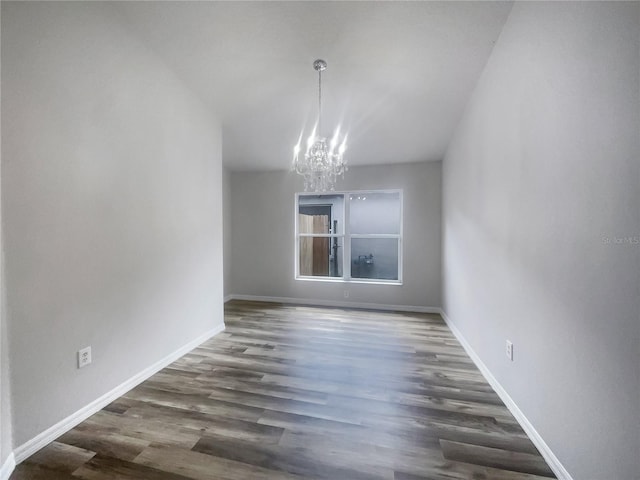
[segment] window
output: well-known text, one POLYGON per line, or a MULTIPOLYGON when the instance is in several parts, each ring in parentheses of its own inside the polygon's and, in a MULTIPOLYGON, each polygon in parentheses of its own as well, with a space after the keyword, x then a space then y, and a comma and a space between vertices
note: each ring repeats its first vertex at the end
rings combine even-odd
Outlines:
POLYGON ((367 191, 321 194, 296 194, 296 278, 301 279, 387 283, 399 284, 402 280, 402 192, 398 190, 367 191))

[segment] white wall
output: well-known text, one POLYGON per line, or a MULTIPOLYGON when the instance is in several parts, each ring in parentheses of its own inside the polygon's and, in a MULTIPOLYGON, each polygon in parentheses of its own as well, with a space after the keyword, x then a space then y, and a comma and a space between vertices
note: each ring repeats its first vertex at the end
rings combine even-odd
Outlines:
POLYGON ((345 301, 343 290, 349 290, 349 302, 428 307, 440 307, 441 262, 440 257, 441 233, 441 162, 425 162, 414 164, 351 168, 337 186, 337 190, 391 189, 400 188, 404 189, 404 285, 390 285, 350 284, 294 280, 294 234, 295 192, 303 191, 302 177, 290 172, 233 172, 231 176, 231 203, 232 215, 231 228, 233 236, 231 294, 279 297, 328 301, 345 301))
POLYGON ((14 449, 39 433, 222 322, 222 186, 220 125, 159 60, 109 15, 109 4, 2 2, 2 211, 4 223, 14 434, 14 449), (87 345, 93 346, 93 364, 79 371, 76 367, 76 350, 87 345))
POLYGON ((444 160, 443 175, 444 206, 443 229, 444 310, 575 480, 640 479, 640 367, 640 80, 639 47, 640 3, 559 2, 516 2, 444 160), (514 341, 514 361, 509 363, 504 353, 506 338, 514 341), (617 244, 615 238, 631 238, 617 244))

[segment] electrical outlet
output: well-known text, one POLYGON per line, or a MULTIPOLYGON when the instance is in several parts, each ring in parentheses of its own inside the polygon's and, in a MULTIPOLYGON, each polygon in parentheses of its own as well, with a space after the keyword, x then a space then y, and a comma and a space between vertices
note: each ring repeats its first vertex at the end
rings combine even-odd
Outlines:
POLYGON ((513 344, 510 340, 506 340, 506 354, 507 358, 511 361, 513 361, 513 344))
POLYGON ((344 290, 344 298, 349 298, 349 292, 348 290, 344 290))
POLYGON ((89 346, 78 351, 78 368, 82 368, 88 365, 92 362, 92 358, 91 347, 89 346))

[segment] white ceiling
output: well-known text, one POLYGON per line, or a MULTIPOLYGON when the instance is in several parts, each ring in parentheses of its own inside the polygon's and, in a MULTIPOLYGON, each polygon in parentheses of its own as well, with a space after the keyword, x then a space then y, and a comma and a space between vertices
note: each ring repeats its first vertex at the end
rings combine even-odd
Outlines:
POLYGON ((225 164, 233 170, 269 170, 290 168, 293 147, 303 128, 311 129, 317 114, 317 74, 311 65, 316 58, 326 59, 329 68, 323 73, 323 122, 328 128, 327 135, 339 122, 350 135, 346 159, 350 165, 358 165, 441 160, 451 137, 511 8, 511 2, 235 2, 121 2, 110 5, 135 32, 219 116, 223 126, 223 156, 225 164))

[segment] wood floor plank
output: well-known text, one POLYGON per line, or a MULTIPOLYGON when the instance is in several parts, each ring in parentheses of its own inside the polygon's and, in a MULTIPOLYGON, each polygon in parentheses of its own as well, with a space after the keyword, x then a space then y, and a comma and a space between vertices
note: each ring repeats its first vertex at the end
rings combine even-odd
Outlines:
POLYGON ((554 478, 553 473, 544 461, 539 455, 528 453, 515 452, 508 450, 501 449, 446 440, 440 441, 445 458, 453 460, 507 470, 554 478))
POLYGON ((90 460, 95 456, 95 452, 56 441, 54 441, 30 457, 25 463, 45 467, 50 470, 71 474, 76 469, 90 460))
POLYGON ((166 425, 167 430, 181 432, 187 431, 190 435, 189 439, 196 435, 197 439, 187 446, 175 441, 164 441, 156 435, 152 436, 155 444, 161 444, 167 446, 185 447, 187 449, 191 449, 203 434, 212 433, 222 434, 231 438, 241 439, 258 440, 265 443, 278 443, 284 429, 276 426, 272 426, 221 415, 203 414, 199 412, 191 412, 177 411, 173 408, 153 405, 147 405, 138 407, 132 407, 123 418, 124 423, 133 419, 140 423, 149 423, 166 425))
POLYGON ((17 467, 10 477, 10 480, 77 480, 77 478, 66 472, 48 468, 44 466, 25 462, 17 467))
POLYGON ((225 304, 225 331, 207 341, 68 432, 17 467, 10 480, 132 480, 534 480, 554 477, 543 458, 437 314, 367 311, 240 301, 225 304))
POLYGON ((91 417, 77 427, 74 431, 85 433, 95 437, 115 433, 130 438, 142 440, 142 447, 136 451, 136 455, 143 448, 148 445, 148 439, 152 439, 156 443, 190 449, 200 438, 200 431, 155 419, 143 419, 133 415, 130 408, 127 414, 115 414, 104 410, 91 417))
POLYGON ((147 403, 169 407, 179 410, 185 410, 189 412, 197 412, 214 415, 222 415, 244 420, 255 421, 262 415, 264 409, 238 403, 213 400, 199 395, 189 394, 182 394, 178 392, 169 392, 156 388, 148 387, 144 384, 127 393, 126 397, 136 400, 140 400, 147 403))
POLYGON ((119 433, 104 432, 84 431, 80 428, 75 428, 56 439, 58 442, 70 445, 105 455, 126 460, 130 460, 136 457, 151 442, 148 440, 143 440, 123 435, 119 433))
POLYGON ((73 478, 79 478, 85 480, 137 480, 141 479, 148 480, 190 480, 190 478, 177 474, 122 460, 107 456, 97 455, 73 473, 73 478))
POLYGON ((237 389, 232 390, 224 388, 212 387, 209 398, 216 400, 228 401, 259 408, 305 415, 306 414, 312 415, 316 417, 343 423, 358 424, 362 421, 357 410, 350 408, 346 408, 339 406, 335 407, 297 400, 285 399, 268 395, 248 392, 237 389))
POLYGON ((164 471, 186 476, 186 477, 197 480, 302 480, 304 477, 229 459, 181 449, 165 448, 160 448, 152 446, 143 451, 136 459, 136 463, 164 471))
POLYGON ((381 480, 393 480, 393 470, 389 468, 384 468, 369 459, 360 462, 358 457, 351 452, 342 450, 320 451, 302 446, 289 447, 281 445, 277 447, 255 443, 241 443, 221 439, 214 436, 204 436, 192 450, 214 456, 228 459, 276 471, 322 479, 381 480))

